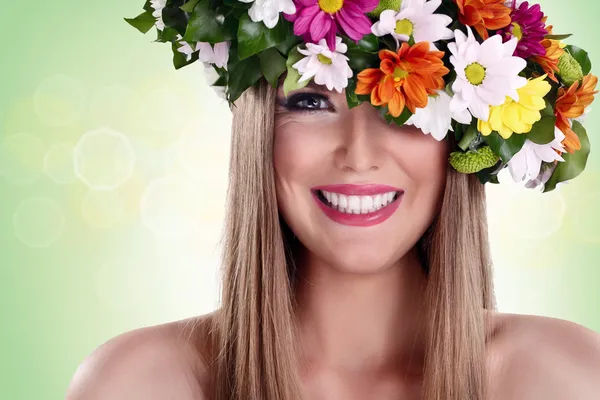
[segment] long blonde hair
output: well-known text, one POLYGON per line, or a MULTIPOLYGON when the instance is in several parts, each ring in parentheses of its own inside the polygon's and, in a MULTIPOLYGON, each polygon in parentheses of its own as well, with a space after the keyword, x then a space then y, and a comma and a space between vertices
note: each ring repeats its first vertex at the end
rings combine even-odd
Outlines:
MULTIPOLYGON (((295 357, 298 341, 295 337, 294 290, 297 273, 294 263, 291 232, 279 216, 276 197, 273 164, 274 111, 276 91, 266 83, 262 83, 244 93, 234 108, 226 221, 223 241, 221 303, 212 320, 210 367, 212 384, 208 398, 214 400, 301 400, 295 357)), ((431 329, 427 334, 427 341, 422 398, 426 400, 483 400, 486 396, 485 346, 486 340, 483 309, 495 309, 488 243, 484 187, 475 176, 460 174, 449 167, 440 214, 418 243, 427 274, 426 302, 431 329)))

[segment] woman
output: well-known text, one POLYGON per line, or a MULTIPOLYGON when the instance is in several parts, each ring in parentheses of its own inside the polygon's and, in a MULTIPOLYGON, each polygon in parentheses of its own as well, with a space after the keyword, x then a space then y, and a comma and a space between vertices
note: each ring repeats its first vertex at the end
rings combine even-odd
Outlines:
POLYGON ((495 312, 488 247, 484 186, 472 175, 460 174, 447 165, 448 141, 439 142, 415 128, 388 125, 371 105, 348 109, 344 95, 311 85, 287 95, 265 83, 246 92, 234 110, 232 152, 224 260, 222 306, 218 311, 196 318, 137 330, 114 338, 99 348, 78 369, 67 395, 67 400, 126 399, 445 399, 596 399, 600 390, 600 336, 581 326, 557 319, 495 312), (325 193, 397 193, 375 213, 349 214, 346 210, 332 209, 317 188, 325 187, 325 193))
POLYGON ((580 173, 590 152, 586 133, 578 119, 593 99, 597 82, 582 51, 575 58, 545 24, 539 5, 491 0, 348 1, 276 0, 229 2, 147 0, 144 13, 128 22, 145 33, 156 20, 160 41, 172 42, 177 68, 199 59, 215 67, 230 104, 235 102, 220 308, 212 314, 138 330, 114 338, 95 351, 77 370, 67 400, 202 399, 218 400, 375 399, 475 400, 494 399, 597 399, 600 392, 600 335, 578 325, 550 318, 498 313, 495 308, 487 230, 484 185, 507 165, 516 180, 543 184, 546 191, 580 173))

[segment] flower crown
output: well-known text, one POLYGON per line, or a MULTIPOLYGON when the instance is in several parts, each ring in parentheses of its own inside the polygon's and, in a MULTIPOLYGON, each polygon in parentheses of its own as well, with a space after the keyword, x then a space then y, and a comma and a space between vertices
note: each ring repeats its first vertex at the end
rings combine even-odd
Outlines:
POLYGON ((596 94, 597 77, 590 74, 591 62, 585 50, 561 42, 571 35, 554 35, 539 5, 507 0, 147 0, 142 14, 125 20, 143 33, 157 27, 157 42, 172 43, 174 67, 178 69, 200 59, 214 78, 210 82, 232 105, 244 91, 264 78, 275 87, 285 72, 284 93, 304 87, 311 81, 341 93, 344 89, 350 109, 366 101, 378 108, 388 123, 413 125, 440 141, 452 134, 457 148, 450 154, 449 162, 459 173, 476 174, 482 183, 498 183, 498 173, 507 166, 515 182, 525 182, 526 187, 552 191, 558 183, 575 178, 584 170, 591 147, 581 120, 596 94))

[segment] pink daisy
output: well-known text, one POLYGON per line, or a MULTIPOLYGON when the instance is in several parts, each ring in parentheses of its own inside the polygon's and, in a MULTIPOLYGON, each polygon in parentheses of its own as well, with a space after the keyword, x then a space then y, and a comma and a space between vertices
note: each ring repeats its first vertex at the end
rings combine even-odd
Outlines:
POLYGON ((325 38, 329 48, 334 50, 336 46, 336 36, 339 29, 352 40, 357 41, 361 40, 364 35, 371 33, 372 23, 365 14, 374 10, 379 5, 379 0, 294 0, 296 8, 296 14, 284 14, 285 18, 294 23, 294 35, 303 36, 306 42, 318 43, 321 39, 325 38))

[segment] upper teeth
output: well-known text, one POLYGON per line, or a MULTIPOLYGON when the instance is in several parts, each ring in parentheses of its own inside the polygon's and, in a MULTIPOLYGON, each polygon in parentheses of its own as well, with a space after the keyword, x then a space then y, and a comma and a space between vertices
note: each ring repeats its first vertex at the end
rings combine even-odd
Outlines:
POLYGON ((344 212, 354 214, 364 214, 376 211, 384 207, 393 201, 396 194, 394 191, 386 193, 378 194, 374 196, 360 196, 352 195, 348 196, 343 194, 329 192, 322 190, 320 191, 334 209, 344 212))

